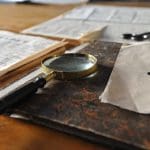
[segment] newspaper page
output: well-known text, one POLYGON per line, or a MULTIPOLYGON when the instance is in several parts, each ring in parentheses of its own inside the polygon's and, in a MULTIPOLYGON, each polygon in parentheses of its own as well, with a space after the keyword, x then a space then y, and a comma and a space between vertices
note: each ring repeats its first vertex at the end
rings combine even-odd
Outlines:
POLYGON ((65 19, 61 17, 59 17, 54 19, 53 19, 35 26, 28 29, 26 29, 21 33, 27 33, 37 35, 42 35, 50 37, 54 37, 70 39, 79 40, 84 37, 87 36, 92 33, 97 31, 101 31, 105 26, 105 24, 100 24, 95 22, 89 21, 79 20, 75 20, 65 19))
POLYGON ((0 54, 1 52, 0 59, 0 76, 1 76, 9 70, 11 70, 15 65, 20 64, 25 60, 27 60, 30 56, 30 60, 34 59, 32 56, 38 57, 38 54, 44 52, 42 51, 47 50, 51 51, 50 48, 58 44, 60 42, 58 41, 50 40, 39 37, 30 36, 26 35, 23 35, 1 30, 0 33, 0 47, 1 45, 0 54))

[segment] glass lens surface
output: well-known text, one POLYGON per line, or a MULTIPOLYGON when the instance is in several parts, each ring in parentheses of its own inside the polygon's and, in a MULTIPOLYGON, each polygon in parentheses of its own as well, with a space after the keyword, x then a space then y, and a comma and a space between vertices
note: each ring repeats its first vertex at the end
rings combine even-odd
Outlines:
POLYGON ((60 56, 48 59, 44 61, 44 65, 49 68, 55 71, 70 72, 78 72, 83 71, 89 69, 93 66, 95 62, 85 55, 84 54, 79 55, 71 54, 73 55, 69 54, 65 54, 65 55, 60 56))

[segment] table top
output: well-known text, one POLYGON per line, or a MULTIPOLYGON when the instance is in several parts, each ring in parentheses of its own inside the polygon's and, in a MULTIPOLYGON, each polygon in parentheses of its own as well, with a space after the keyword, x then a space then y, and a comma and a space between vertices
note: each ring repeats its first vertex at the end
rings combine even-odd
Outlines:
MULTIPOLYGON (((40 149, 47 150, 50 148, 54 150, 64 149, 67 150, 71 149, 77 150, 75 149, 81 150, 79 149, 86 150, 94 150, 98 149, 103 150, 109 149, 101 145, 95 144, 89 142, 76 137, 72 136, 62 133, 44 127, 29 123, 29 122, 13 119, 3 115, 1 115, 0 118, 0 131, 1 135, 0 142, 0 146, 2 150, 32 150, 36 149, 36 150, 40 149)), ((39 5, 11 4, 7 5, 5 4, 1 4, 0 7, 0 29, 8 30, 18 32, 26 28, 54 17, 63 13, 68 10, 73 8, 78 5, 66 5, 62 6, 50 5, 39 5)), ((136 2, 129 3, 113 2, 115 3, 110 2, 106 3, 107 2, 102 2, 101 4, 106 5, 110 5, 133 6, 143 6, 150 7, 150 3, 136 2)))

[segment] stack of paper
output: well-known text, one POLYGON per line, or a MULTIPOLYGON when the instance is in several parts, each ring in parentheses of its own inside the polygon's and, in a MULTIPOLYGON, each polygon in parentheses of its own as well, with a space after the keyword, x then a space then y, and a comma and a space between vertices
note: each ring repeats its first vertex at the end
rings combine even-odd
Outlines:
POLYGON ((26 73, 39 65, 42 59, 56 53, 63 53, 65 50, 65 45, 66 43, 60 41, 56 41, 42 38, 40 37, 36 37, 25 35, 18 34, 6 31, 0 31, 0 47, 1 45, 0 54, 1 52, 0 59, 0 84, 1 82, 0 88, 2 88, 7 85, 14 81, 16 79, 20 78, 22 74, 26 73))
POLYGON ((67 19, 62 16, 56 18, 55 19, 49 20, 45 22, 27 29, 23 30, 22 33, 34 35, 40 35, 52 38, 53 39, 59 39, 57 40, 63 39, 69 41, 70 44, 73 45, 77 45, 83 42, 86 42, 95 39, 99 36, 100 36, 102 30, 104 29, 105 25, 100 24, 95 22, 90 21, 76 20, 67 19))
POLYGON ((131 7, 133 8, 127 7, 122 7, 106 6, 88 5, 84 5, 86 6, 81 6, 74 9, 64 14, 64 18, 70 20, 90 21, 92 22, 99 23, 99 25, 103 25, 107 26, 100 36, 101 40, 108 41, 126 43, 135 43, 135 41, 131 40, 124 40, 121 36, 125 33, 133 33, 137 34, 141 33, 148 32, 150 31, 150 10, 149 8, 145 8, 131 7))

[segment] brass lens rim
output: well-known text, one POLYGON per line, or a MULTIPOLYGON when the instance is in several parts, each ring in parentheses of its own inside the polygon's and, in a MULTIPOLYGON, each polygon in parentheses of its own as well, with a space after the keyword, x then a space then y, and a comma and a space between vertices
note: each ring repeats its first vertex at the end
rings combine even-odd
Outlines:
POLYGON ((52 56, 47 58, 43 60, 41 65, 42 67, 43 72, 48 75, 49 74, 53 73, 52 72, 54 73, 56 78, 59 79, 68 79, 66 80, 70 79, 68 80, 72 79, 81 78, 87 76, 96 72, 97 70, 97 61, 96 57, 92 56, 94 55, 83 53, 69 53, 61 55, 57 56, 56 54, 56 56, 52 56), (91 62, 92 62, 93 65, 87 69, 79 70, 81 71, 70 72, 66 72, 58 70, 53 69, 48 66, 46 66, 44 62, 45 62, 50 59, 57 57, 59 57, 60 56, 64 56, 77 57, 84 57, 91 62))

